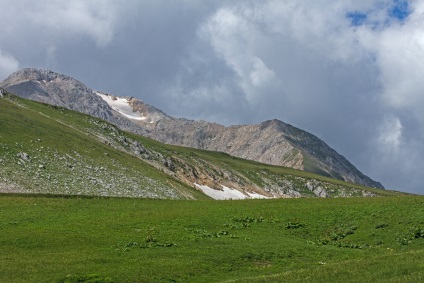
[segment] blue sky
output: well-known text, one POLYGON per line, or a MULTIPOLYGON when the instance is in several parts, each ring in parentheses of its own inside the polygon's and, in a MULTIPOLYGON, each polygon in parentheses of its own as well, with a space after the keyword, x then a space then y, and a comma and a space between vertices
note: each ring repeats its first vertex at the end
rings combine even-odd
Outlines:
POLYGON ((224 0, 199 1, 181 0, 177 1, 51 0, 40 1, 24 0, 2 0, 0 4, 0 17, 4 24, 0 28, 0 81, 16 70, 26 67, 46 68, 75 77, 92 88, 119 95, 137 97, 173 116, 212 121, 226 125, 237 124, 250 124, 276 118, 315 134, 343 155, 365 174, 383 183, 387 188, 424 193, 424 118, 424 79, 424 2, 420 1, 371 0, 367 1, 299 0, 228 1, 224 0))
POLYGON ((394 0, 390 3, 385 2, 383 6, 381 3, 377 3, 377 5, 369 10, 360 10, 350 11, 346 13, 346 17, 350 20, 352 26, 371 25, 375 26, 382 25, 387 25, 387 23, 394 19, 395 20, 401 22, 405 21, 411 12, 408 0, 394 0), (386 11, 386 18, 376 20, 369 17, 370 13, 371 15, 376 12, 380 12, 382 11, 386 11))
POLYGON ((389 9, 389 15, 401 21, 403 21, 407 18, 410 13, 409 1, 405 0, 394 0, 393 6, 389 9))
POLYGON ((355 11, 353 12, 348 12, 346 16, 351 21, 351 25, 354 26, 360 26, 364 24, 366 24, 367 20, 368 17, 366 12, 363 12, 355 11))

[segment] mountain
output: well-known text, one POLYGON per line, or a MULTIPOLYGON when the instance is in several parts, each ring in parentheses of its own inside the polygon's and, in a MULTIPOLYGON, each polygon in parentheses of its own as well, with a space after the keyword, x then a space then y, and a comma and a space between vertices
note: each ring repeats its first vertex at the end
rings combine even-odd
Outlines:
POLYGON ((16 96, 0 88, 0 193, 25 193, 132 197, 182 199, 204 199, 209 197, 215 199, 275 198, 300 197, 337 197, 395 195, 399 193, 386 190, 371 188, 290 168, 265 164, 239 158, 220 152, 203 150, 165 144, 143 136, 121 130, 116 126, 101 119, 62 107, 33 101, 16 96))
POLYGON ((64 107, 94 116, 105 120, 124 130, 143 135, 164 143, 208 150, 224 152, 234 156, 273 165, 289 167, 375 188, 384 188, 381 183, 375 181, 363 174, 345 158, 314 135, 278 120, 271 120, 255 125, 225 126, 204 121, 196 121, 171 117, 158 109, 143 102, 133 97, 123 97, 92 90, 73 78, 47 70, 29 69, 24 69, 9 76, 0 86, 10 92, 25 98, 64 107))
POLYGON ((99 96, 94 94, 94 92, 82 83, 68 76, 60 74, 47 70, 39 70, 31 68, 27 68, 12 74, 4 81, 0 85, 0 86, 9 91, 24 98, 63 107, 100 118, 106 120, 123 128, 135 132, 140 131, 140 127, 134 127, 131 121, 115 114, 109 105, 99 96))

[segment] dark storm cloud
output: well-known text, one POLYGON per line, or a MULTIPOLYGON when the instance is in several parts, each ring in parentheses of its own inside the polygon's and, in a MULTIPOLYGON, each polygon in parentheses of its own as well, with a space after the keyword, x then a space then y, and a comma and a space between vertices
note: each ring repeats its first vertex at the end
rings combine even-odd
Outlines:
POLYGON ((118 1, 43 1, 16 0, 0 2, 0 17, 9 24, 2 25, 0 35, 0 80, 19 68, 30 66, 47 68, 73 76, 93 88, 125 96, 135 96, 175 116, 208 120, 225 124, 246 124, 277 118, 314 133, 344 155, 364 173, 382 182, 388 188, 424 193, 422 174, 419 169, 424 166, 424 111, 424 81, 420 78, 424 70, 424 37, 423 26, 424 5, 416 1, 274 1, 118 1))

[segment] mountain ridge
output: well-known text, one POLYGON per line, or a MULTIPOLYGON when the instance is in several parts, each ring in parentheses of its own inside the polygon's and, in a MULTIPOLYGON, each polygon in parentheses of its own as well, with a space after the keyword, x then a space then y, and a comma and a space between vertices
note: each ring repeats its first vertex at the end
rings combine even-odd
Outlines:
POLYGON ((92 90, 80 82, 70 77, 47 70, 27 68, 14 73, 4 80, 0 85, 8 91, 25 98, 61 106, 103 119, 125 130, 146 136, 164 143, 209 150, 224 152, 237 157, 253 160, 269 164, 290 167, 376 188, 384 188, 382 184, 373 180, 361 172, 345 158, 317 137, 307 132, 275 119, 252 125, 236 125, 227 127, 216 123, 189 120, 184 118, 173 118, 162 111, 131 96, 123 97, 108 94, 92 90))

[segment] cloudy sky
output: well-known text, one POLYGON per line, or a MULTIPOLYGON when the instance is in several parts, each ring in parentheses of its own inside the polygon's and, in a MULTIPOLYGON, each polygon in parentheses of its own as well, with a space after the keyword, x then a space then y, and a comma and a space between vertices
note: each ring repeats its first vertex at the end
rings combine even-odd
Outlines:
POLYGON ((137 97, 174 116, 212 121, 226 125, 255 123, 276 118, 317 135, 349 160, 365 174, 383 183, 387 188, 424 194, 424 36, 424 2, 411 0, 370 0, 366 1, 344 0, 274 0, 251 1, 247 0, 218 1, 175 0, 82 0, 64 1, 2 0, 0 4, 0 81, 16 70, 26 67, 46 68, 75 77, 92 88, 119 95, 137 97))

